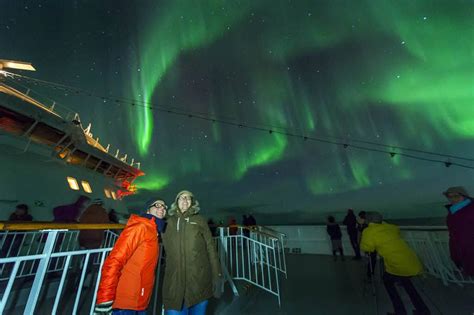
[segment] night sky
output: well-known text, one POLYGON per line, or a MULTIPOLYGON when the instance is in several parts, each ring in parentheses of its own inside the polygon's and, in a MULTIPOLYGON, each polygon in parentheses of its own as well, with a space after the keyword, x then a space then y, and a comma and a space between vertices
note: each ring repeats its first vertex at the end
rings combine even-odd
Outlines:
MULTIPOLYGON (((23 1, 0 0, 0 58, 32 61, 38 72, 25 74, 35 78, 65 84, 105 96, 126 98, 134 101, 117 103, 110 100, 41 87, 37 91, 79 112, 84 125, 92 121, 92 131, 105 146, 110 142, 113 153, 117 149, 140 162, 147 175, 136 182, 141 192, 128 200, 134 210, 152 195, 162 196, 170 203, 180 189, 194 191, 207 216, 224 217, 253 212, 260 222, 283 223, 313 222, 330 213, 341 212, 350 207, 360 210, 381 210, 388 218, 444 216, 442 191, 449 186, 462 185, 474 192, 472 181, 474 170, 402 157, 352 148, 355 140, 413 148, 474 159, 474 1, 351 1, 225 1, 221 0, 195 1, 23 1), (278 131, 348 143, 346 147, 222 124, 131 105, 148 104, 182 113, 197 114, 278 131)), ((367 147, 405 153, 409 151, 366 144, 367 147)), ((474 162, 452 158, 450 160, 474 167, 474 162)), ((443 161, 446 157, 417 155, 443 161)))

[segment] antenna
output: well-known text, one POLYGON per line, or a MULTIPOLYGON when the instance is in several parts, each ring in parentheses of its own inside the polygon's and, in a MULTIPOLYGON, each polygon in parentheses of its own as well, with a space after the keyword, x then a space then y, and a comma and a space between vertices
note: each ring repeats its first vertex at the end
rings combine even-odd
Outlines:
POLYGON ((90 122, 86 129, 84 129, 84 133, 88 135, 90 134, 91 127, 91 123, 90 122))

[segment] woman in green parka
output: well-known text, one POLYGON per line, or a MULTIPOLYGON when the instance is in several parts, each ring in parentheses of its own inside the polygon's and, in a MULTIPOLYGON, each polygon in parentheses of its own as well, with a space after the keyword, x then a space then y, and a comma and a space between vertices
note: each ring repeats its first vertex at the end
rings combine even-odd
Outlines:
POLYGON ((163 242, 166 253, 166 265, 163 289, 163 302, 167 315, 191 314, 196 315, 204 315, 209 298, 215 295, 221 274, 221 269, 211 233, 205 218, 199 214, 199 204, 190 191, 180 191, 177 196, 168 213, 167 226, 163 236, 163 242))

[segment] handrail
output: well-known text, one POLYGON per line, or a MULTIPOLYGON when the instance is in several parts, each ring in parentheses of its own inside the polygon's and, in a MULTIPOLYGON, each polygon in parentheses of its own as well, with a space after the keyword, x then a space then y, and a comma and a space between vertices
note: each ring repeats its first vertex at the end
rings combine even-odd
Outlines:
MULTIPOLYGON (((256 228, 260 227, 258 225, 248 226, 241 225, 237 224, 233 224, 228 226, 227 227, 228 228, 238 228, 245 229, 251 232, 256 233, 278 240, 278 239, 279 238, 274 235, 264 232, 261 231, 256 228)), ((227 226, 221 226, 225 228, 227 226)))
POLYGON ((118 229, 124 229, 125 225, 123 224, 95 224, 73 223, 56 223, 38 222, 32 223, 4 222, 0 222, 0 230, 9 231, 22 231, 45 230, 95 230, 118 229))
POLYGON ((400 228, 400 230, 407 231, 446 231, 448 230, 447 226, 424 226, 426 227, 420 226, 399 226, 400 228))
POLYGON ((280 278, 280 272, 286 276, 285 252, 279 238, 273 235, 259 231, 257 226, 245 226, 233 224, 226 227, 219 227, 219 236, 216 237, 217 243, 217 247, 225 280, 230 284, 235 296, 239 296, 234 280, 243 280, 274 295, 278 298, 279 305, 281 305, 280 278), (244 229, 250 231, 249 236, 244 233, 244 229), (230 234, 232 229, 236 229, 235 234, 230 234))
POLYGON ((286 234, 271 228, 270 228, 266 226, 256 225, 254 226, 263 230, 266 230, 273 233, 284 236, 285 238, 286 236, 286 234))
MULTIPOLYGON (((33 282, 27 298, 23 314, 34 314, 39 300, 44 298, 40 294, 43 290, 45 286, 46 276, 49 272, 58 272, 61 276, 58 288, 55 295, 54 303, 45 307, 52 307, 51 314, 66 314, 66 307, 63 305, 59 311, 58 310, 61 300, 70 296, 74 297, 74 304, 71 313, 92 314, 101 273, 101 268, 107 254, 113 248, 113 243, 107 243, 103 248, 87 249, 86 250, 74 248, 72 250, 60 248, 56 246, 61 239, 63 245, 66 233, 77 235, 77 231, 48 230, 38 234, 44 234, 45 238, 44 245, 40 247, 40 251, 33 255, 29 254, 15 257, 0 258, 0 266, 10 265, 11 266, 8 270, 6 281, 6 288, 0 297, 0 315, 6 312, 7 303, 11 296, 14 280, 25 275, 21 274, 20 269, 25 266, 31 266, 32 271, 27 275, 32 277, 33 282), (84 296, 83 288, 88 274, 93 277, 90 285, 95 287, 92 295, 92 299, 89 303, 82 300, 80 295, 84 296), (74 279, 78 276, 79 283, 75 283, 75 290, 71 294, 70 290, 65 290, 64 287, 68 274, 74 279), (79 301, 81 300, 83 308, 79 311, 79 301), (74 264, 73 259, 80 262, 80 265, 74 264), (94 274, 94 269, 98 270, 97 278, 94 274), (98 268, 91 267, 97 262, 98 268), (88 310, 84 311, 85 306, 88 310)), ((118 226, 122 226, 118 224, 95 224, 95 226, 107 227, 118 226)), ((62 224, 64 227, 79 226, 79 224, 62 224)), ((44 226, 45 224, 30 224, 29 225, 44 226)))

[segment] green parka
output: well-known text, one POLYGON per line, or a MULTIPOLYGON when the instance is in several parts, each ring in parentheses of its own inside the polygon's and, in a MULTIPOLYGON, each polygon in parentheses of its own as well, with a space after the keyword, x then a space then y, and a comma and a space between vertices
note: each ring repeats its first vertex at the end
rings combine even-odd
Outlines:
POLYGON ((163 241, 166 257, 165 274, 163 288, 163 302, 166 310, 181 310, 183 305, 189 307, 208 299, 213 296, 213 283, 218 280, 221 272, 218 257, 209 227, 205 218, 198 214, 198 210, 191 208, 183 214, 179 210, 175 213, 171 213, 167 221, 167 226, 163 236, 163 241))

